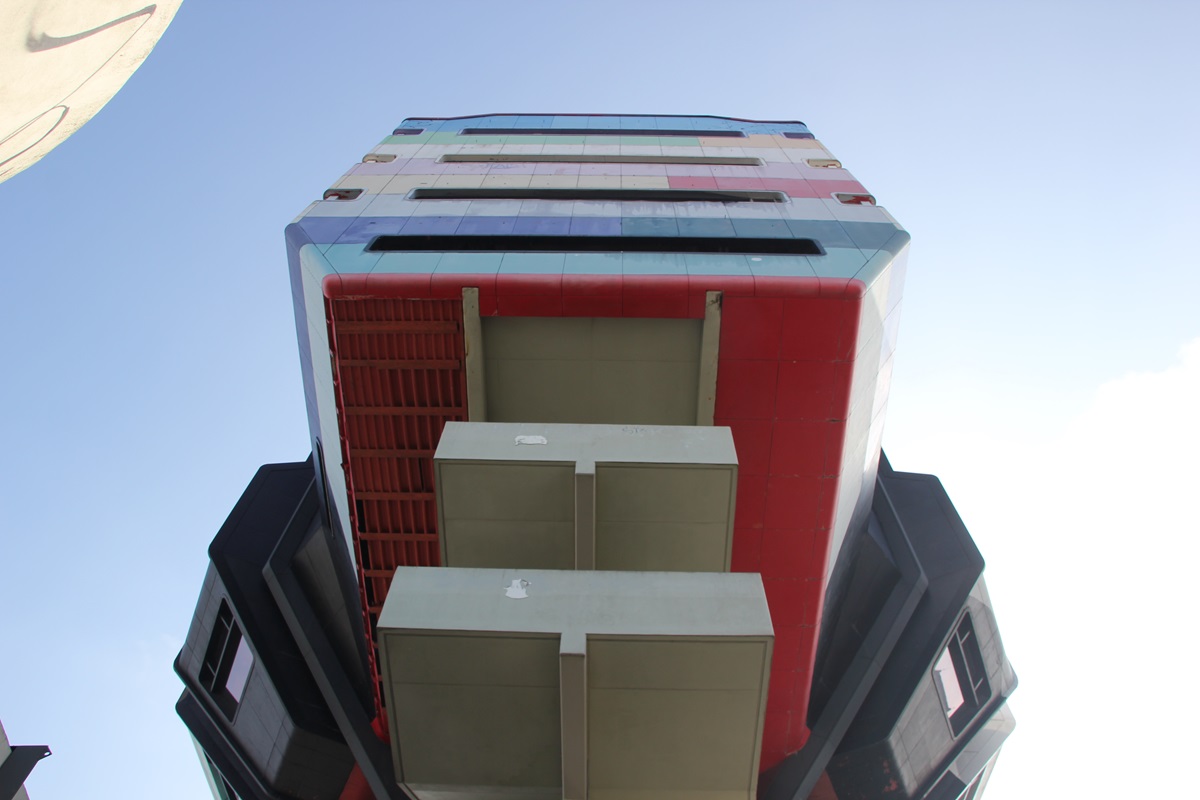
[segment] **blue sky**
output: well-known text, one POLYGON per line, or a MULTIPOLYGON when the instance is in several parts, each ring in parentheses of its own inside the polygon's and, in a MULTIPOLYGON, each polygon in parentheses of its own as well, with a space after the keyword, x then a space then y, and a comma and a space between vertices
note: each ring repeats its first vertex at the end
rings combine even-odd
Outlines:
POLYGON ((0 227, 6 283, 0 429, 8 455, 0 467, 0 607, 4 607, 0 716, 14 743, 49 743, 55 752, 28 781, 33 799, 86 796, 205 798, 208 792, 173 704, 180 687, 169 667, 188 625, 206 563, 205 548, 259 463, 305 458, 308 443, 281 229, 405 117, 498 112, 695 113, 803 121, 914 235, 885 446, 896 468, 939 474, 984 553, 1001 631, 1022 683, 1012 704, 1019 720, 988 794, 991 800, 1062 794, 1113 797, 1175 795, 1175 775, 1149 767, 1192 759, 1184 723, 1200 714, 1193 693, 1153 688, 1192 656, 1186 631, 1199 526, 1190 506, 1200 434, 1194 399, 1200 387, 1200 264, 1184 230, 1199 216, 1196 81, 1200 6, 1190 3, 709 2, 185 3, 156 50, 105 110, 40 163, 0 186, 0 227))

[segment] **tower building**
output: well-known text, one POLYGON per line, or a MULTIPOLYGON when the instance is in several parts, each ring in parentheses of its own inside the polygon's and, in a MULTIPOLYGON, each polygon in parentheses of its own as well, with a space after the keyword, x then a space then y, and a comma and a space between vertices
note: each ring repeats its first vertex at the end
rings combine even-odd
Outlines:
POLYGON ((243 797, 849 798, 976 796, 1012 723, 1004 702, 1015 686, 982 578, 983 561, 936 478, 895 472, 880 453, 909 237, 802 124, 696 116, 493 115, 405 121, 285 230, 313 455, 308 462, 263 467, 210 547, 211 568, 177 670, 187 687, 177 709, 199 744, 216 791, 243 797))

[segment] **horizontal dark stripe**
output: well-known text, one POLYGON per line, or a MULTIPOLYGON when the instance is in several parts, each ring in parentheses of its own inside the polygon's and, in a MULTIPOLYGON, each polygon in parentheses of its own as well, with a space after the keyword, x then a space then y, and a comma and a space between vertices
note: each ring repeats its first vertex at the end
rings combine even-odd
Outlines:
POLYGON ((783 134, 785 138, 796 139, 814 139, 815 137, 810 132, 790 132, 790 131, 783 134))
POLYGON ((465 128, 459 131, 460 135, 495 135, 583 136, 702 137, 746 138, 746 133, 742 131, 724 130, 637 129, 609 128, 465 128))
POLYGON ((447 154, 442 157, 441 161, 447 163, 610 163, 637 164, 671 164, 761 166, 763 162, 761 158, 747 157, 678 156, 594 155, 540 155, 486 154, 447 154))
POLYGON ((394 129, 393 136, 412 135, 418 135, 424 132, 424 128, 407 128, 402 127, 394 129))
POLYGON ((440 252, 633 252, 768 255, 823 255, 823 250, 815 240, 799 238, 674 237, 648 236, 560 236, 480 235, 474 236, 444 235, 383 235, 375 238, 366 249, 370 252, 410 252, 417 251, 440 252))
POLYGON ((501 188, 416 188, 409 195, 411 199, 421 200, 442 199, 448 200, 475 199, 538 199, 560 201, 579 200, 662 202, 766 202, 781 203, 787 201, 787 195, 777 191, 664 189, 596 189, 574 188, 501 188))

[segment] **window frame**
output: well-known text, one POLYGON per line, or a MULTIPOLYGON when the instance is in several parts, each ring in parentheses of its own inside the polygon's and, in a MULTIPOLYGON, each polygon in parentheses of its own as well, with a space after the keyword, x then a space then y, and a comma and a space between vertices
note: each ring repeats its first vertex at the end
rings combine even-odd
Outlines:
POLYGON ((944 715, 953 737, 957 738, 969 727, 971 722, 991 697, 992 693, 983 657, 969 612, 963 612, 930 670, 944 715), (947 711, 945 694, 936 668, 948 652, 962 698, 961 704, 951 712, 947 711))
POLYGON ((200 669, 199 681, 214 703, 230 722, 234 720, 254 669, 256 658, 241 630, 227 600, 222 598, 200 669), (234 666, 240 653, 246 653, 250 660, 244 671, 245 676, 235 694, 230 688, 229 683, 234 666))

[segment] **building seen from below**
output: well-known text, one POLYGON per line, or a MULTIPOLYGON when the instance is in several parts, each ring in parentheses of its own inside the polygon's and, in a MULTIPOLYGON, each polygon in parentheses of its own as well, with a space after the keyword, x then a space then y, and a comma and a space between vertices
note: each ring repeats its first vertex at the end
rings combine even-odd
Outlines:
POLYGON ((1017 681, 1004 655, 982 575, 983 560, 935 477, 895 472, 880 453, 909 237, 802 124, 698 117, 496 115, 405 121, 285 231, 312 443, 308 462, 263 466, 212 543, 205 585, 176 670, 186 686, 177 708, 196 741, 217 796, 250 798, 792 798, 977 797, 1013 724, 1005 703, 1017 681))

